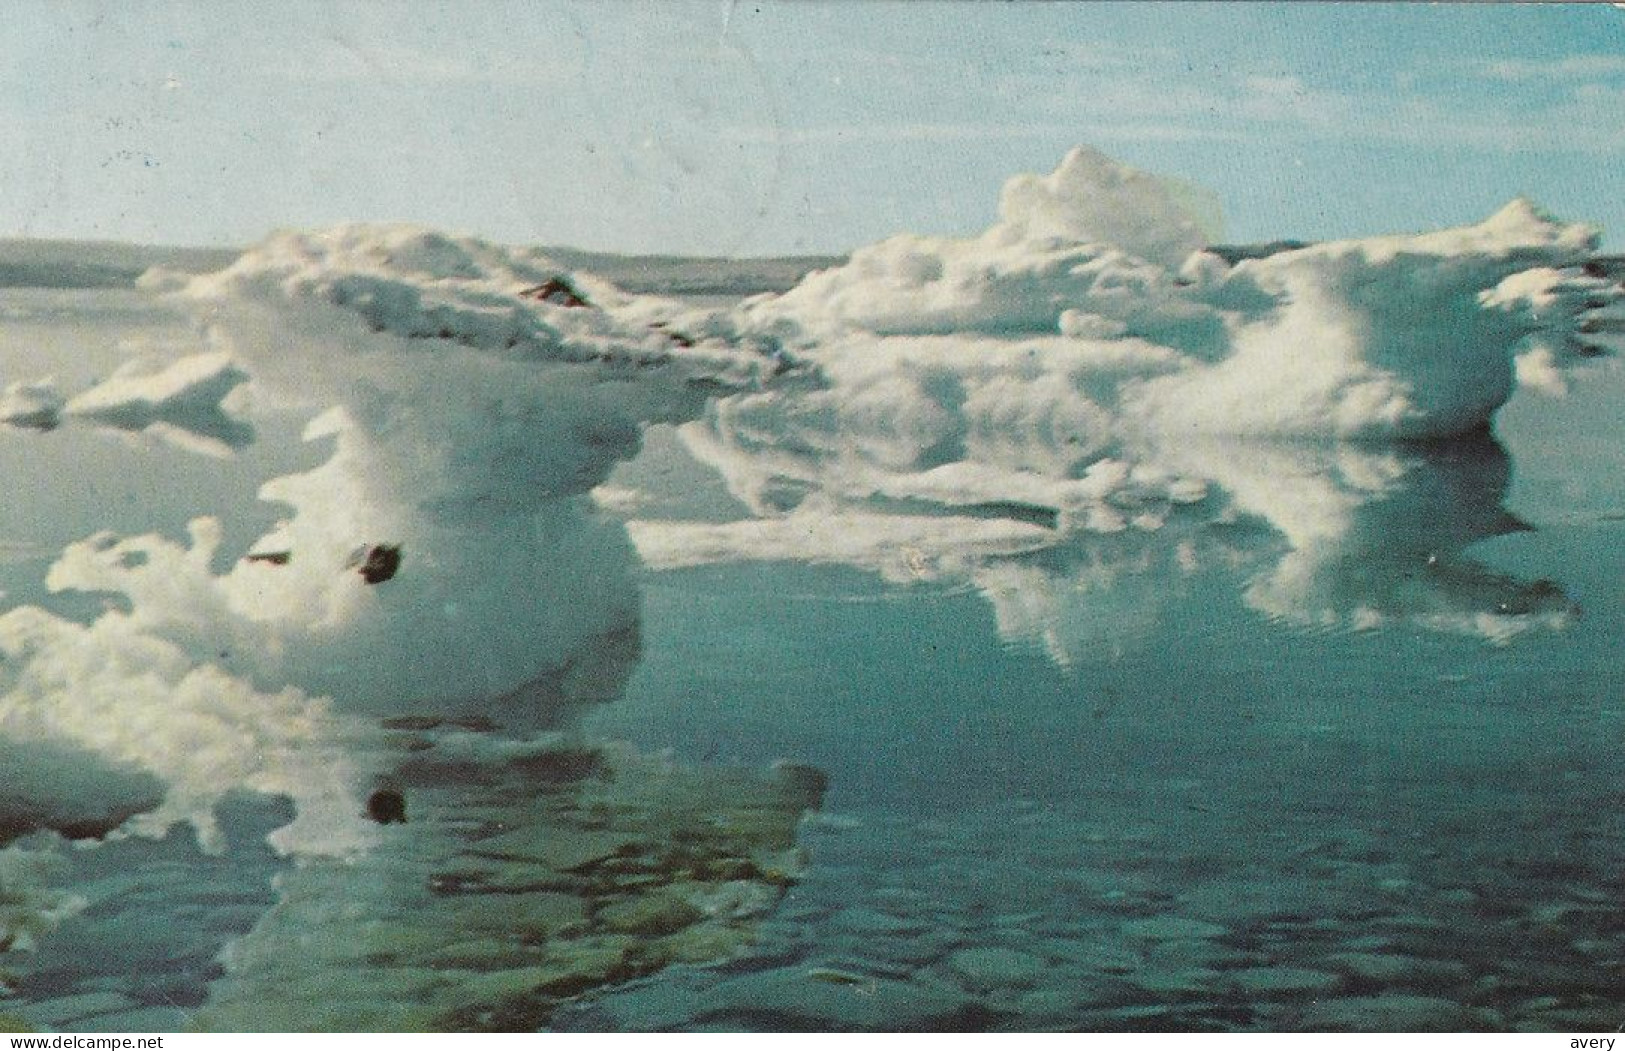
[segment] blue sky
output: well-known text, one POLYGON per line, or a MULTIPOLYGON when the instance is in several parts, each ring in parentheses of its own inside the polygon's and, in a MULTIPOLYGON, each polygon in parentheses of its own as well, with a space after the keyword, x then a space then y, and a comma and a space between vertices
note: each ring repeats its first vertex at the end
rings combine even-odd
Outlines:
POLYGON ((0 44, 0 236, 79 237, 192 244, 252 242, 272 228, 360 219, 413 221, 507 240, 637 251, 755 254, 842 250, 899 231, 964 234, 986 226, 1008 174, 1052 169, 1070 145, 1089 142, 1128 162, 1209 186, 1223 203, 1232 240, 1343 236, 1472 221, 1522 192, 1564 217, 1596 221, 1625 245, 1625 10, 1613 5, 1080 4, 667 2, 620 3, 10 4, 0 44))

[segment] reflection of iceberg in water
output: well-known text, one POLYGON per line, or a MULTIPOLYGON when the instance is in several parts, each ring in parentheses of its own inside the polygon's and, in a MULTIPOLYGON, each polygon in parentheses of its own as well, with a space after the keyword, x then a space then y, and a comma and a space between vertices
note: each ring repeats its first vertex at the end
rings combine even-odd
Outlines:
POLYGON ((974 578, 993 604, 1006 637, 1041 637, 1057 660, 1094 652, 1097 638, 1148 634, 1156 613, 1184 576, 1198 569, 1223 564, 1243 575, 1245 604, 1269 617, 1313 630, 1368 630, 1397 626, 1469 635, 1501 643, 1527 631, 1560 630, 1572 621, 1575 607, 1548 581, 1522 581, 1487 569, 1464 553, 1473 544, 1523 527, 1501 507, 1511 466, 1503 449, 1486 435, 1382 451, 1353 446, 1290 445, 1227 441, 1184 446, 1160 460, 1188 476, 1206 477, 1217 514, 1213 519, 1170 524, 1154 532, 1135 532, 1133 546, 1125 549, 1117 536, 1069 538, 1043 556, 1054 569, 1040 579, 1024 566, 1026 589, 989 587, 1007 568, 992 565, 974 578), (1018 616, 1037 605, 1048 615, 1036 618, 1018 616), (1110 561, 1116 570, 1102 573, 1100 564, 1110 561))
POLYGON ((1395 623, 1478 636, 1499 642, 1533 629, 1557 630, 1567 626, 1576 614, 1571 602, 1549 581, 1521 581, 1485 568, 1463 552, 1478 541, 1527 528, 1502 507, 1512 464, 1502 447, 1486 433, 1440 442, 1380 451, 1362 447, 1314 447, 1186 445, 1172 456, 1182 469, 1203 471, 1229 493, 1236 509, 1267 521, 1289 546, 1279 561, 1256 575, 1244 593, 1248 604, 1261 612, 1307 626, 1334 629, 1373 628, 1395 623))
POLYGON ((803 863, 794 845, 798 818, 820 801, 822 777, 788 766, 769 776, 688 769, 618 749, 553 740, 517 742, 431 721, 396 720, 393 747, 404 753, 393 781, 409 803, 405 815, 357 865, 314 860, 277 877, 278 902, 250 933, 227 948, 228 970, 192 1023, 199 1028, 231 1031, 534 1030, 563 1002, 592 989, 655 971, 674 961, 703 962, 727 957, 750 943, 754 921, 776 903, 803 863))
MULTIPOLYGON (((1200 570, 1225 567, 1244 576, 1246 604, 1272 618, 1322 630, 1359 630, 1399 624, 1505 641, 1527 630, 1559 630, 1571 622, 1575 609, 1550 582, 1521 581, 1487 570, 1464 553, 1474 543, 1523 527, 1501 507, 1511 468, 1506 452, 1485 432, 1441 442, 1387 446, 1210 438, 1156 441, 1142 437, 1069 480, 975 465, 964 473, 978 483, 930 501, 927 486, 913 479, 877 492, 865 462, 886 439, 848 430, 844 447, 823 429, 810 436, 790 427, 776 439, 757 419, 746 437, 728 431, 726 408, 683 430, 693 454, 721 471, 734 494, 759 517, 732 523, 631 522, 632 537, 646 563, 665 568, 740 560, 807 560, 860 565, 894 581, 945 580, 971 583, 990 600, 1001 637, 1039 645, 1060 664, 1110 657, 1151 632, 1159 610, 1188 576, 1200 570), (892 495, 904 485, 916 487, 909 501, 892 495)), ((1021 443, 1025 462, 1065 460, 1068 444, 1045 451, 1029 431, 1021 443)))

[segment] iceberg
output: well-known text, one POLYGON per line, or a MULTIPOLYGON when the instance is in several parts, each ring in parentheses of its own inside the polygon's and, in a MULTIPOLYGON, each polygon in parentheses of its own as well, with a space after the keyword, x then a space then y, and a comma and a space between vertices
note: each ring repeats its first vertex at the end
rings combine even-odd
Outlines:
MULTIPOLYGON (((588 493, 637 448, 646 421, 690 419, 714 392, 751 388, 786 370, 769 343, 733 334, 681 303, 627 295, 587 274, 563 274, 542 255, 414 229, 350 227, 324 234, 280 234, 216 274, 149 273, 142 283, 196 318, 196 341, 179 353, 156 344, 108 379, 58 404, 64 418, 230 453, 260 439, 259 419, 305 418, 304 436, 325 462, 265 481, 259 495, 286 514, 239 550, 221 516, 196 516, 183 535, 98 533, 65 546, 45 575, 50 592, 101 599, 77 615, 27 604, 0 613, 0 730, 16 749, 74 756, 92 798, 67 812, 20 800, 11 812, 18 829, 92 830, 113 851, 121 840, 189 827, 202 851, 224 851, 231 837, 220 816, 235 792, 286 798, 293 807, 268 844, 301 865, 262 931, 238 946, 221 1005, 245 988, 255 1009, 268 1010, 255 946, 277 944, 279 917, 307 908, 346 910, 375 887, 411 879, 429 899, 425 909, 382 917, 378 936, 409 943, 432 916, 445 950, 467 940, 469 910, 490 900, 482 888, 457 889, 465 862, 512 883, 541 872, 533 859, 467 857, 456 809, 526 831, 538 781, 554 775, 545 747, 587 707, 617 697, 641 650, 634 553, 622 524, 598 512, 588 493), (399 792, 406 823, 377 821, 379 793, 399 792), (426 855, 447 866, 445 887, 423 882, 426 855), (509 799, 469 790, 506 777, 509 799)), ((678 848, 643 828, 622 829, 630 864, 653 870, 586 877, 578 895, 516 893, 485 913, 508 934, 563 907, 583 917, 601 904, 679 916, 669 949, 700 961, 747 943, 752 919, 792 881, 794 824, 813 799, 778 774, 755 779, 619 755, 565 792, 590 793, 624 769, 619 794, 659 817, 680 800, 660 793, 682 783, 687 853, 725 817, 741 831, 700 850, 717 871, 696 875, 662 860, 678 848)), ((479 981, 445 983, 435 1025, 491 1026, 478 1013, 535 991, 539 1008, 582 989, 664 965, 666 957, 637 953, 608 910, 582 934, 580 965, 557 976, 558 994, 479 981)), ((77 900, 30 870, 0 884, 20 913, 0 926, 20 946, 73 913, 77 900)), ((536 944, 516 939, 468 965, 482 972, 534 963, 536 944)), ((549 827, 587 842, 605 832, 549 827)), ((49 392, 15 387, 13 403, 49 392)))
MULTIPOLYGON (((1320 628, 1364 629, 1399 622, 1505 642, 1527 630, 1564 628, 1575 607, 1549 584, 1503 579, 1459 554, 1469 543, 1507 531, 1505 454, 1487 436, 1494 414, 1519 385, 1558 392, 1577 368, 1609 353, 1604 331, 1622 301, 1620 282, 1594 260, 1596 230, 1555 220, 1520 198, 1480 223, 1432 232, 1223 253, 1207 245, 1202 219, 1165 183, 1082 148, 1048 176, 1017 176, 1006 185, 997 222, 977 238, 892 237, 784 292, 742 302, 734 324, 777 337, 809 368, 789 381, 719 397, 677 431, 693 457, 716 470, 753 520, 719 523, 633 520, 630 533, 645 561, 672 567, 728 560, 790 558, 859 564, 895 581, 958 578, 986 593, 1007 638, 1050 632, 1044 648, 1062 664, 1093 648, 1085 615, 1150 572, 1172 580, 1213 559, 1259 565, 1244 601, 1266 616, 1320 628), (1437 535, 1429 516, 1473 523, 1468 536, 1437 535)), ((1150 592, 1109 618, 1123 624, 1149 621, 1150 592)))
POLYGON ((278 365, 318 366, 320 357, 336 357, 335 366, 375 351, 439 350, 456 345, 509 361, 595 364, 626 370, 656 369, 697 382, 749 384, 780 367, 770 344, 726 328, 726 318, 653 296, 632 296, 594 275, 567 270, 540 250, 504 246, 407 225, 348 224, 321 231, 276 233, 216 273, 195 275, 155 268, 142 277, 142 287, 174 295, 196 307, 231 313, 214 335, 229 346, 225 331, 235 332, 249 370, 260 380, 278 376, 278 365), (314 331, 327 338, 322 355, 288 351, 290 337, 314 331), (278 330, 283 338, 266 341, 248 338, 254 317, 278 330), (340 331, 349 339, 332 341, 340 331))
POLYGON ((844 265, 815 272, 786 293, 751 299, 738 308, 738 327, 774 336, 823 369, 836 387, 851 357, 869 358, 868 375, 923 357, 919 337, 954 335, 953 346, 1008 356, 1014 347, 1051 362, 1069 345, 1073 359, 1143 357, 1145 363, 1106 390, 1070 383, 1121 428, 1261 436, 1409 440, 1447 437, 1483 428, 1514 389, 1515 375, 1565 369, 1605 352, 1593 321, 1620 299, 1620 285, 1589 263, 1600 237, 1590 226, 1558 222, 1520 198, 1478 224, 1434 232, 1321 243, 1231 261, 1203 245, 1197 217, 1156 181, 1088 150, 1077 150, 1049 177, 1017 176, 1005 186, 999 221, 978 237, 963 239, 901 235, 859 250, 844 265))
POLYGON ((375 849, 378 833, 365 803, 392 762, 380 743, 382 719, 469 719, 516 739, 569 726, 580 709, 615 698, 640 652, 634 553, 622 524, 601 514, 586 494, 637 449, 645 422, 691 418, 714 392, 753 388, 786 368, 769 343, 725 331, 724 321, 674 301, 629 295, 590 275, 564 271, 541 253, 406 227, 345 226, 328 232, 277 234, 214 274, 151 271, 141 282, 196 318, 200 350, 161 357, 157 346, 62 406, 63 417, 230 450, 254 441, 256 416, 305 416, 304 439, 329 451, 321 466, 268 480, 259 494, 287 514, 243 551, 227 550, 222 520, 198 516, 184 536, 98 534, 66 546, 45 577, 51 592, 107 596, 103 611, 85 622, 29 605, 0 614, 0 715, 12 740, 72 748, 150 780, 159 787, 117 833, 159 836, 176 823, 190 824, 206 850, 224 845, 214 812, 233 790, 289 796, 296 816, 271 839, 286 854, 348 857, 375 849))

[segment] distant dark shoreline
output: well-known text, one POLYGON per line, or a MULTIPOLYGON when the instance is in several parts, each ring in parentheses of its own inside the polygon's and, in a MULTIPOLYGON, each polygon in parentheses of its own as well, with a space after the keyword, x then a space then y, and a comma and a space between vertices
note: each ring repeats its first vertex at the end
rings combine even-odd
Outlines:
MULTIPOLYGON (((831 255, 742 258, 660 255, 626 255, 562 247, 543 248, 566 269, 589 272, 606 278, 631 293, 688 296, 740 296, 789 290, 809 272, 839 265, 848 257, 831 255)), ((0 239, 0 288, 112 289, 133 287, 140 276, 155 265, 190 273, 206 273, 225 268, 241 255, 242 249, 148 246, 109 242, 19 239, 0 239)), ((1213 246, 1212 251, 1231 263, 1306 246, 1307 242, 1279 241, 1260 244, 1213 246)), ((1625 255, 1601 255, 1593 261, 1607 273, 1625 272, 1625 255)))
POLYGON ((141 274, 152 267, 162 265, 189 272, 207 272, 226 267, 242 253, 240 248, 192 248, 135 245, 112 242, 20 239, 0 239, 0 287, 87 289, 132 287, 141 274))
MULTIPOLYGON (((206 273, 225 268, 241 255, 243 249, 130 245, 122 243, 66 240, 0 239, 0 288, 112 289, 133 287, 139 276, 158 265, 187 273, 206 273)), ((760 258, 685 257, 669 255, 634 256, 559 247, 542 249, 567 269, 591 272, 609 279, 630 292, 681 295, 734 295, 787 290, 810 271, 840 264, 845 257, 832 255, 760 258)))

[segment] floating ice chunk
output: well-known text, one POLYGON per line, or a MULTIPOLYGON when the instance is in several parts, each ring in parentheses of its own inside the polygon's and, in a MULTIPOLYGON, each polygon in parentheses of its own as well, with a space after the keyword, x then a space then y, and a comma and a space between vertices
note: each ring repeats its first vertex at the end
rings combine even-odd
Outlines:
POLYGON ((672 522, 633 520, 627 527, 641 559, 652 569, 668 569, 741 561, 802 561, 851 565, 878 571, 887 580, 910 583, 964 574, 967 565, 980 559, 1042 549, 1052 541, 1051 533, 1040 526, 1005 519, 871 514, 809 510, 779 518, 720 523, 672 522))
POLYGON ((51 430, 60 424, 64 400, 51 379, 32 382, 15 382, 8 385, 0 395, 0 424, 14 427, 39 430, 51 430))
POLYGON ((50 589, 116 595, 119 605, 86 626, 25 606, 0 618, 0 718, 17 739, 79 749, 150 774, 163 786, 163 802, 129 822, 134 832, 190 821, 207 844, 219 842, 211 811, 222 793, 239 789, 290 794, 298 816, 273 837, 279 848, 320 854, 358 850, 377 829, 363 817, 378 742, 361 728, 382 715, 478 716, 517 732, 556 725, 617 693, 636 658, 638 607, 625 528, 596 514, 586 494, 638 446, 640 421, 693 413, 706 395, 696 384, 746 382, 765 359, 751 351, 680 345, 642 320, 656 309, 582 276, 571 278, 572 297, 531 295, 553 272, 526 253, 418 231, 350 229, 344 233, 276 238, 226 271, 177 285, 216 351, 140 372, 133 366, 69 403, 69 415, 127 429, 176 432, 196 441, 221 436, 222 402, 252 379, 250 410, 308 405, 315 414, 304 436, 333 445, 325 465, 266 483, 262 496, 289 508, 286 520, 247 549, 286 558, 237 558, 218 572, 222 527, 212 518, 195 519, 184 544, 162 536, 94 537, 65 549, 46 577, 50 589), (349 566, 357 545, 403 552, 349 566))
POLYGON ((163 803, 132 818, 128 829, 158 833, 177 822, 191 822, 205 848, 221 846, 213 808, 229 791, 244 790, 290 795, 301 807, 296 829, 308 845, 337 849, 355 847, 354 824, 347 817, 360 806, 354 792, 359 775, 346 754, 356 730, 329 714, 328 704, 294 689, 262 690, 210 663, 197 662, 181 647, 141 631, 138 621, 112 610, 87 627, 30 607, 20 607, 0 616, 0 717, 10 741, 87 750, 107 762, 145 772, 164 787, 163 803))
POLYGON ((148 286, 198 303, 272 308, 284 340, 248 341, 249 366, 259 377, 265 366, 284 356, 289 333, 320 332, 329 350, 344 348, 357 353, 401 348, 380 340, 338 341, 336 317, 347 317, 367 331, 421 343, 419 349, 458 345, 513 360, 587 363, 667 371, 683 378, 749 385, 780 367, 765 342, 743 344, 726 322, 669 300, 632 296, 589 274, 568 273, 539 250, 506 246, 406 225, 348 224, 321 231, 276 233, 220 272, 180 280, 163 272, 149 275, 148 286))
POLYGON ((227 414, 221 403, 249 377, 228 352, 212 352, 185 357, 158 368, 142 361, 128 363, 109 379, 67 401, 64 414, 123 430, 144 431, 155 428, 155 434, 185 439, 189 435, 204 440, 200 448, 211 452, 240 448, 252 440, 253 428, 227 414))
POLYGON ((1261 435, 1436 439, 1484 428, 1513 390, 1514 360, 1535 338, 1576 332, 1593 281, 1577 267, 1596 246, 1595 230, 1546 218, 1525 201, 1516 201, 1479 224, 1419 235, 1330 242, 1240 262, 1200 296, 1226 312, 1231 347, 1222 358, 1145 384, 1131 410, 1159 429, 1261 435))
MULTIPOLYGON (((1217 338, 1218 314, 1178 292, 1182 284, 1195 278, 1175 275, 1182 263, 1206 244, 1197 215, 1186 203, 1197 191, 1176 192, 1167 180, 1124 166, 1085 146, 1071 151, 1053 174, 1015 176, 1003 187, 999 221, 977 238, 962 239, 900 235, 856 251, 845 265, 817 272, 783 295, 758 297, 740 309, 741 328, 782 333, 803 343, 815 343, 827 334, 855 328, 881 334, 1065 332, 1070 335, 1156 335, 1166 330, 1179 332, 1182 343, 1200 344, 1217 338)), ((1212 256, 1192 274, 1211 275, 1224 263, 1212 256)))
POLYGON ((207 846, 221 842, 212 810, 224 793, 243 789, 291 796, 298 816, 272 842, 303 853, 349 853, 371 844, 382 829, 365 817, 371 775, 381 760, 375 720, 393 715, 480 720, 516 734, 566 724, 581 707, 617 696, 639 652, 638 603, 625 527, 599 514, 587 494, 638 447, 643 422, 692 417, 714 389, 748 388, 782 370, 760 346, 734 339, 727 322, 669 302, 632 297, 586 275, 563 275, 541 254, 408 228, 346 227, 332 232, 277 235, 217 275, 151 279, 193 310, 211 351, 154 368, 133 365, 67 404, 67 415, 116 428, 230 443, 238 433, 229 396, 251 385, 246 410, 309 410, 307 438, 332 444, 323 466, 267 482, 263 498, 287 506, 286 520, 246 550, 286 554, 286 559, 220 557, 223 529, 212 517, 193 520, 189 538, 96 536, 66 548, 46 576, 51 590, 110 595, 109 610, 85 625, 27 606, 0 617, 0 722, 13 740, 75 750, 153 778, 162 800, 129 821, 127 831, 152 832, 189 821, 207 846), (381 553, 354 567, 346 561, 359 544, 381 553))
POLYGON ((124 426, 139 427, 152 420, 202 409, 218 409, 223 397, 248 377, 225 352, 190 355, 157 370, 137 361, 120 369, 112 378, 73 398, 67 408, 71 414, 98 418, 124 426))
POLYGON ((1608 351, 1606 311, 1621 299, 1620 286, 1585 268, 1599 236, 1590 226, 1557 222, 1520 198, 1479 223, 1424 234, 1387 236, 1301 246, 1229 263, 1204 247, 1193 214, 1156 180, 1087 151, 1074 151, 1051 176, 1017 176, 1005 187, 1000 220, 978 238, 958 239, 903 235, 860 249, 842 266, 815 272, 785 294, 756 297, 735 313, 739 328, 774 333, 824 369, 875 337, 951 333, 988 343, 1058 332, 1080 342, 1136 341, 1160 347, 1173 359, 1098 405, 1122 427, 1162 432, 1374 439, 1442 438, 1483 428, 1514 388, 1514 360, 1539 342, 1550 349, 1553 369, 1608 351))

